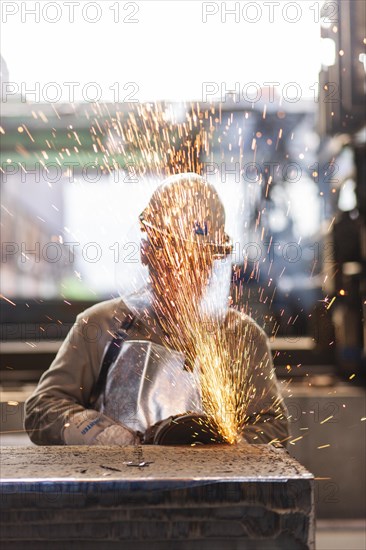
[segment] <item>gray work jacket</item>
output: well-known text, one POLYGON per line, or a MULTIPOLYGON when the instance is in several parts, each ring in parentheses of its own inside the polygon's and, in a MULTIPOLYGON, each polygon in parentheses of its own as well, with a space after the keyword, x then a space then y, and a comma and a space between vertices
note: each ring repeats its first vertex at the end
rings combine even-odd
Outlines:
MULTIPOLYGON (((79 314, 73 326, 50 367, 42 376, 34 392, 27 400, 25 406, 25 427, 32 441, 40 445, 64 445, 62 435, 65 424, 72 415, 91 407, 90 399, 99 375, 104 355, 109 344, 119 329, 124 319, 131 313, 121 299, 117 298, 100 303, 79 314)), ((229 308, 225 322, 240 329, 238 333, 245 333, 250 351, 245 360, 249 371, 256 389, 255 397, 249 405, 244 436, 247 441, 254 443, 268 443, 275 440, 287 441, 289 434, 287 411, 282 399, 278 381, 274 371, 268 339, 265 333, 251 318, 229 308)), ((150 321, 136 318, 128 334, 129 340, 152 342, 162 344, 163 333, 155 327, 148 326, 150 321)), ((111 425, 121 420, 111 418, 111 425)), ((132 406, 138 408, 137 403, 132 406)))

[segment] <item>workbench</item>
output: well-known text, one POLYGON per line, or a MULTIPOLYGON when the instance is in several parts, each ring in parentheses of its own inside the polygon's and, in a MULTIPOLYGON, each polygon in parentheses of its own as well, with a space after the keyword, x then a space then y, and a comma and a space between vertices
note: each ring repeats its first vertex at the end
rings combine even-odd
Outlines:
POLYGON ((42 447, 1 447, 1 539, 7 550, 79 549, 98 550, 128 549, 171 550, 302 550, 314 548, 314 505, 313 476, 283 449, 268 445, 251 445, 244 443, 235 446, 219 445, 187 447, 149 446, 127 447, 46 446, 42 447))

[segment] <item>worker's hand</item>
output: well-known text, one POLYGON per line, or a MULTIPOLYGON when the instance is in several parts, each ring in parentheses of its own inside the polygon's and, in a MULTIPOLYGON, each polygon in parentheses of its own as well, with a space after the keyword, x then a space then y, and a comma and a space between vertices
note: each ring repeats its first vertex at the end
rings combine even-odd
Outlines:
POLYGON ((95 410, 87 409, 71 416, 65 424, 62 436, 66 445, 134 445, 140 443, 140 439, 139 435, 133 432, 128 428, 120 424, 116 424, 112 419, 101 413, 95 410))
POLYGON ((131 431, 125 427, 118 424, 116 424, 108 427, 99 434, 95 439, 93 444, 96 445, 137 445, 141 443, 139 435, 131 431))
POLYGON ((159 422, 148 429, 145 434, 143 440, 144 444, 175 445, 210 444, 219 443, 224 442, 218 430, 215 426, 212 420, 203 414, 197 413, 187 413, 169 417, 164 420, 159 422))
POLYGON ((154 444, 158 444, 156 437, 156 435, 159 429, 168 423, 170 423, 173 417, 168 417, 170 418, 158 422, 152 426, 149 427, 146 431, 143 437, 143 443, 149 445, 154 444))

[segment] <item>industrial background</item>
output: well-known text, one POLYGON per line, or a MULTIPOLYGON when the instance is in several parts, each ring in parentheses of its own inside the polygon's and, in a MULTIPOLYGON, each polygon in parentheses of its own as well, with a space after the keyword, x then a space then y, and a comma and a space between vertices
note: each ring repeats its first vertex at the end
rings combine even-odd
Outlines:
MULTIPOLYGON (((269 88, 262 87, 262 98, 254 102, 242 97, 241 90, 234 84, 225 88, 225 100, 202 98, 184 106, 189 115, 201 118, 200 129, 211 123, 202 113, 213 108, 218 139, 212 142, 210 155, 200 157, 201 171, 216 184, 226 206, 229 230, 239 251, 232 272, 232 295, 236 305, 254 317, 269 335, 277 374, 281 382, 292 425, 289 453, 314 474, 318 548, 364 549, 364 522, 366 507, 365 450, 366 266, 365 43, 365 5, 357 0, 323 3, 319 26, 319 37, 332 41, 335 55, 331 63, 322 62, 315 96, 294 102, 268 101, 269 88), (255 185, 259 165, 267 185, 255 185), (329 5, 337 8, 337 21, 329 19, 329 5), (240 217, 235 209, 244 204, 240 217), (236 138, 240 129, 240 147, 236 138)), ((117 152, 107 170, 102 150, 107 141, 108 120, 133 112, 136 103, 106 101, 102 103, 28 101, 20 88, 13 94, 3 85, 1 103, 1 233, 1 444, 22 447, 32 445, 23 430, 23 405, 42 373, 47 369, 79 312, 95 303, 118 295, 113 263, 115 246, 120 234, 127 232, 132 215, 138 214, 147 194, 123 151, 117 152), (97 242, 103 252, 97 263, 92 259, 99 250, 86 247, 97 242)), ((3 47, 0 70, 3 83, 12 82, 12 65, 3 47)), ((179 113, 182 103, 166 99, 164 106, 179 113)))

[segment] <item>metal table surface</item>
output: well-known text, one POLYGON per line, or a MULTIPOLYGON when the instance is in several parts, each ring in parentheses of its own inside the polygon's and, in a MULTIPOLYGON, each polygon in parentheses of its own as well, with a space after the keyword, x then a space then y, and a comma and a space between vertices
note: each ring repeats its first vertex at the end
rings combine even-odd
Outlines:
POLYGON ((67 540, 67 548, 122 548, 142 549, 147 547, 146 539, 150 549, 265 549, 297 549, 313 548, 314 529, 313 476, 284 450, 267 445, 251 445, 245 443, 233 446, 223 445, 184 447, 144 446, 132 447, 83 447, 79 446, 1 447, 2 539, 10 549, 20 549, 26 543, 28 550, 47 548, 51 541, 53 550, 64 548, 67 540))

